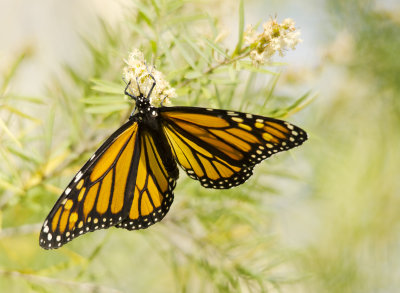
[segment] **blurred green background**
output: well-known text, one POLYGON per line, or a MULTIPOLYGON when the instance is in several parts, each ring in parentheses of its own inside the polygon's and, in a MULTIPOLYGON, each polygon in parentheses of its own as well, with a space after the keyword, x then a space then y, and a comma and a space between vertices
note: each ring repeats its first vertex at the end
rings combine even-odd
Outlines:
POLYGON ((244 10, 239 9, 239 1, 185 1, 181 0, 113 1, 102 0, 57 2, 46 0, 34 1, 0 1, 0 292, 400 292, 400 58, 400 4, 395 1, 341 0, 309 1, 244 1, 244 10), (172 209, 163 221, 147 230, 130 232, 113 228, 88 234, 55 251, 45 251, 38 246, 38 236, 41 224, 65 186, 100 143, 126 119, 132 106, 123 96, 122 61, 134 47, 141 48, 166 76, 180 95, 173 105, 196 105, 234 109, 287 119, 308 131, 310 139, 301 147, 270 159, 256 167, 254 176, 243 185, 231 190, 206 190, 181 172, 172 209), (261 23, 276 15, 278 19, 293 18, 302 32, 303 43, 284 57, 274 58, 274 63, 257 70, 244 63, 241 68, 228 67, 212 75, 201 76, 209 60, 223 56, 225 47, 233 51, 236 45, 242 14, 245 25, 261 23))

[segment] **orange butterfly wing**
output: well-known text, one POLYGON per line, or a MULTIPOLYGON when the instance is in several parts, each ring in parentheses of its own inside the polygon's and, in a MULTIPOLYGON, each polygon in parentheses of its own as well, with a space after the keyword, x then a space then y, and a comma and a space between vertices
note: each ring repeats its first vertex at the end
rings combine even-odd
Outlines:
POLYGON ((251 176, 254 166, 275 153, 287 150, 300 145, 307 139, 307 134, 300 128, 285 121, 261 116, 231 111, 190 107, 172 107, 159 109, 162 118, 163 128, 177 161, 190 177, 199 181, 203 187, 221 189, 234 187, 243 183, 251 176))

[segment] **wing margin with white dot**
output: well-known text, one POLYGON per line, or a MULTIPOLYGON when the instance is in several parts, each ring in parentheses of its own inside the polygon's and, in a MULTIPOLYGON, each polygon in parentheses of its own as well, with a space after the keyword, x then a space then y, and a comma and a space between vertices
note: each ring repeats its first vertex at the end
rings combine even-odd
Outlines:
POLYGON ((138 131, 138 123, 134 120, 130 120, 122 126, 108 138, 75 176, 60 197, 47 217, 40 232, 39 241, 40 246, 46 249, 58 248, 80 235, 100 229, 106 229, 117 224, 123 220, 129 212, 126 203, 132 201, 132 186, 136 177, 136 167, 138 163, 138 157, 135 151, 138 147, 137 141, 138 131))
POLYGON ((239 112, 224 110, 193 107, 166 107, 160 109, 160 114, 163 119, 163 128, 177 161, 191 178, 200 181, 201 185, 207 188, 226 189, 242 184, 251 176, 254 166, 272 155, 301 145, 307 138, 306 132, 300 128, 288 122, 277 119, 239 112))

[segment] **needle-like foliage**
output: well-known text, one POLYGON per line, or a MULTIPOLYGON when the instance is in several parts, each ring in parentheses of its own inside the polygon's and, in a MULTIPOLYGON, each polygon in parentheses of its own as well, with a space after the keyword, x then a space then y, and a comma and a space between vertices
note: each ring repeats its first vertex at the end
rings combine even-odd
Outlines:
MULTIPOLYGON (((285 283, 295 281, 298 275, 291 272, 287 263, 288 254, 278 246, 271 224, 276 211, 270 199, 282 193, 288 185, 301 186, 301 175, 295 161, 289 154, 278 156, 256 168, 254 178, 240 187, 230 190, 218 191, 201 188, 198 183, 181 175, 176 192, 176 199, 169 215, 160 223, 144 231, 130 232, 113 229, 89 234, 74 241, 56 252, 45 252, 38 247, 38 235, 41 223, 68 181, 102 141, 127 119, 133 107, 132 102, 123 95, 125 85, 122 79, 122 71, 129 52, 138 47, 176 90, 177 98, 171 101, 173 105, 188 105, 230 109, 286 119, 292 114, 302 109, 309 100, 309 94, 299 93, 299 97, 278 96, 274 93, 281 68, 273 66, 272 59, 254 62, 252 52, 258 45, 249 41, 244 26, 244 4, 240 4, 238 33, 232 37, 238 40, 232 48, 223 41, 217 15, 205 14, 203 4, 178 0, 154 1, 132 1, 132 6, 125 9, 125 16, 118 25, 112 26, 102 19, 95 39, 87 35, 82 37, 91 58, 83 61, 84 68, 64 64, 64 75, 49 82, 46 97, 17 96, 18 90, 11 82, 20 66, 29 55, 27 50, 18 56, 9 72, 3 74, 1 87, 0 146, 0 291, 11 288, 15 291, 60 292, 84 291, 99 292, 260 292, 278 291, 285 283)), ((286 41, 279 31, 295 30, 293 22, 286 19, 281 25, 275 20, 269 20, 274 26, 269 41, 279 38, 275 45, 277 53, 284 53, 286 41)), ((255 43, 266 36, 266 24, 257 38, 255 30, 251 32, 255 43)), ((272 58, 273 53, 265 38, 263 44, 272 58)), ((291 35, 291 43, 298 36, 291 35)), ((261 46, 256 54, 263 54, 261 46)))

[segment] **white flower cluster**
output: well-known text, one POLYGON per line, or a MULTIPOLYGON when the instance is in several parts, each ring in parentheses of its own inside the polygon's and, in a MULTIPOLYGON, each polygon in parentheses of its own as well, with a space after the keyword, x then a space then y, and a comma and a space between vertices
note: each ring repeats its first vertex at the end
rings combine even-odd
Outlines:
POLYGON ((296 45, 302 41, 299 37, 301 32, 295 28, 295 24, 293 20, 288 18, 284 20, 280 25, 276 19, 272 19, 263 24, 263 32, 258 34, 255 30, 253 26, 249 25, 244 33, 244 37, 246 45, 250 46, 250 57, 254 65, 258 65, 266 63, 276 52, 279 52, 280 56, 283 56, 285 50, 291 49, 295 49, 296 45))
POLYGON ((170 86, 169 82, 165 80, 163 74, 150 65, 146 66, 146 64, 143 53, 139 49, 135 49, 130 54, 125 66, 123 75, 126 82, 130 82, 129 90, 133 95, 138 96, 141 92, 145 97, 148 94, 154 82, 149 73, 154 77, 156 84, 150 97, 150 103, 154 106, 159 106, 161 103, 166 104, 170 103, 170 98, 175 98, 176 96, 175 89, 170 86))

